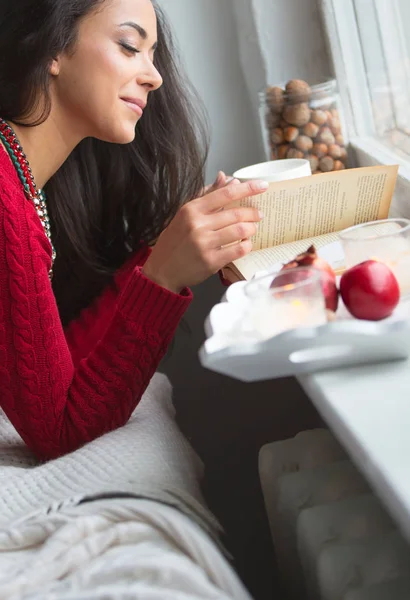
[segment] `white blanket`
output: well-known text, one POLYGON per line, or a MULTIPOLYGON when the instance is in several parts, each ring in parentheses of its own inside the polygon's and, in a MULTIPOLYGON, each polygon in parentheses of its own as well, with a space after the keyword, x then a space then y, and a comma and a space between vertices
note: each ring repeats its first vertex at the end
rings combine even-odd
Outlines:
POLYGON ((225 600, 229 599, 250 600, 249 596, 226 561, 207 535, 193 522, 175 509, 151 501, 125 499, 121 500, 101 500, 53 512, 46 516, 39 514, 15 524, 11 529, 0 531, 0 598, 14 600, 124 600, 128 599, 149 600, 225 600))
POLYGON ((128 425, 100 438, 71 454, 45 464, 38 464, 0 409, 0 600, 34 599, 38 600, 133 599, 248 599, 247 593, 212 539, 217 540, 219 526, 204 504, 200 488, 202 464, 175 424, 170 385, 165 376, 155 375, 128 425))

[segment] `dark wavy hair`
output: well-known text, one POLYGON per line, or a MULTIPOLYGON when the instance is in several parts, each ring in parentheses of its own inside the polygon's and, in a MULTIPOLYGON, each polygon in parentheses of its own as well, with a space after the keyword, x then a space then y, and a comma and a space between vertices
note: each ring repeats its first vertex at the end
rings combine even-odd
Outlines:
MULTIPOLYGON (((151 94, 148 106, 137 128, 134 143, 123 145, 111 144, 88 138, 81 142, 46 186, 53 240, 57 251, 54 273, 53 287, 62 320, 65 325, 97 296, 130 254, 144 243, 152 244, 183 203, 197 196, 203 185, 203 175, 208 146, 208 138, 200 102, 180 72, 172 37, 164 13, 154 4, 158 21, 158 48, 155 54, 155 64, 163 78, 163 86, 151 94)), ((0 0, 0 116, 19 125, 34 126, 47 117, 50 109, 48 97, 50 61, 57 55, 74 49, 80 20, 108 0, 0 0), (34 122, 30 120, 41 96, 46 99, 41 119, 34 122)))

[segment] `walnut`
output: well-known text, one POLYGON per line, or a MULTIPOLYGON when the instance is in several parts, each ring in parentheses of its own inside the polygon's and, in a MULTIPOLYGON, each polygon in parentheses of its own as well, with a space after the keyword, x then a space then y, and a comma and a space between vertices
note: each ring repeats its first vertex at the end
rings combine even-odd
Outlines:
POLYGON ((309 122, 308 124, 304 126, 303 130, 303 134, 313 139, 318 135, 319 130, 319 126, 313 122, 309 122))
POLYGON ((345 169, 345 167, 344 163, 339 160, 336 160, 334 163, 334 170, 336 171, 345 169))
POLYGON ((271 130, 275 128, 279 125, 280 117, 279 115, 275 113, 271 110, 269 110, 266 115, 266 121, 268 129, 271 130))
POLYGON ((322 172, 329 172, 333 170, 334 166, 334 162, 333 158, 329 156, 326 156, 320 159, 319 165, 322 172))
POLYGON ((298 103, 300 104, 289 105, 285 107, 283 113, 283 117, 287 123, 294 126, 301 127, 305 125, 309 122, 311 112, 309 107, 307 103, 298 103))
POLYGON ((311 154, 306 156, 306 159, 309 161, 312 173, 313 173, 318 170, 319 165, 319 161, 318 157, 313 154, 311 154))
POLYGON ((311 118, 312 122, 320 126, 324 125, 326 123, 327 119, 327 113, 324 111, 319 109, 317 110, 313 110, 311 116, 311 118))
POLYGON ((287 153, 287 158, 292 159, 300 159, 304 157, 304 153, 301 151, 294 148, 290 148, 287 153))
POLYGON ((342 155, 342 150, 339 145, 335 144, 332 144, 329 146, 328 153, 333 159, 340 159, 342 155))
POLYGON ((294 144, 296 148, 304 152, 307 152, 312 149, 313 145, 313 140, 309 137, 304 135, 300 135, 296 140, 294 144))
POLYGON ((277 152, 278 159, 283 159, 287 157, 288 149, 289 151, 290 145, 288 144, 283 144, 279 146, 278 145, 277 152))
POLYGON ((279 86, 275 86, 267 88, 266 93, 266 97, 267 103, 270 107, 275 113, 280 113, 284 106, 285 99, 283 90, 279 86))
POLYGON ((326 144, 320 143, 316 143, 315 145, 314 143, 312 150, 314 154, 320 158, 328 154, 328 148, 326 144))
POLYGON ((291 126, 286 126, 284 130, 284 137, 287 142, 291 142, 295 141, 299 134, 299 132, 298 128, 291 126))
POLYGON ((271 135, 270 140, 271 138, 271 144, 276 145, 280 144, 284 141, 284 137, 283 130, 280 128, 276 128, 271 131, 271 135))
POLYGON ((347 157, 347 153, 346 148, 342 147, 341 150, 341 154, 340 158, 342 161, 346 161, 348 156, 347 157))
POLYGON ((300 80, 295 79, 289 81, 286 86, 286 93, 288 96, 288 100, 290 104, 299 103, 304 103, 309 101, 311 93, 311 89, 307 82, 300 80))
POLYGON ((332 115, 328 123, 334 135, 338 135, 339 134, 341 130, 341 125, 340 120, 338 117, 334 117, 332 115))
POLYGON ((319 133, 316 139, 320 142, 327 144, 328 146, 334 144, 335 142, 335 138, 332 132, 329 127, 324 127, 319 133))
POLYGON ((344 139, 342 135, 343 134, 338 134, 335 136, 335 140, 336 142, 339 146, 343 146, 344 144, 344 139))

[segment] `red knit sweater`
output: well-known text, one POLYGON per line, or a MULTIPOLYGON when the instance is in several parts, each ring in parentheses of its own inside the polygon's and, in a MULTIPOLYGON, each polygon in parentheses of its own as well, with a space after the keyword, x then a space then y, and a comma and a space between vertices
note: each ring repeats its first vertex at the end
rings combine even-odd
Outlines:
POLYGON ((48 274, 51 264, 51 249, 33 204, 25 198, 23 188, 5 151, 0 147, 0 405, 27 445, 42 459, 49 459, 71 451, 91 440, 126 423, 139 401, 167 348, 178 324, 191 299, 191 293, 188 289, 177 295, 155 284, 141 273, 141 267, 149 254, 148 248, 135 254, 115 276, 113 284, 107 287, 100 297, 64 330, 62 326, 48 274))

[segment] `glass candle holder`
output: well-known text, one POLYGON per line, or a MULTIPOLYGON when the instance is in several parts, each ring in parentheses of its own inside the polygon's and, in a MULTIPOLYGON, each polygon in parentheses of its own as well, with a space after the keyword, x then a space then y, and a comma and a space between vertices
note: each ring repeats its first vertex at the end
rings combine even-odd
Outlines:
POLYGON ((312 327, 325 324, 327 320, 325 304, 321 283, 320 273, 314 269, 306 267, 300 267, 267 275, 250 281, 245 287, 245 294, 250 302, 247 323, 248 328, 258 340, 266 340, 284 331, 302 327, 312 327))
POLYGON ((349 228, 339 233, 345 255, 346 267, 349 268, 367 260, 377 260, 383 262, 389 266, 398 280, 402 297, 408 296, 410 292, 410 220, 398 218, 366 223, 349 228))

